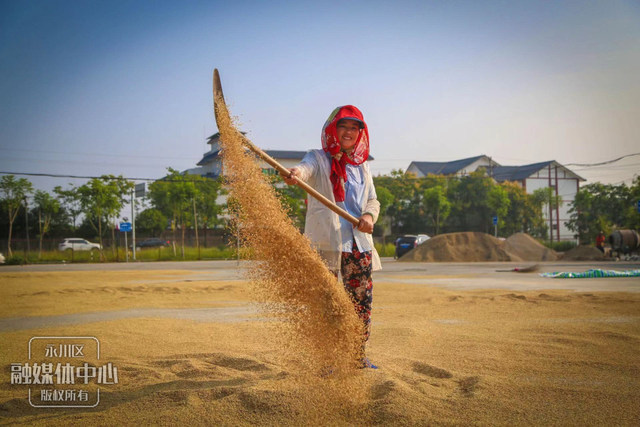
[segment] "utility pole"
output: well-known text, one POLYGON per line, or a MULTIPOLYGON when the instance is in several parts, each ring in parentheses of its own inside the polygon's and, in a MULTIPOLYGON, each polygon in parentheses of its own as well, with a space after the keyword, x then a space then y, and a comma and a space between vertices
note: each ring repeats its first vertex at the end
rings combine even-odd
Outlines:
POLYGON ((135 200, 134 196, 136 190, 132 189, 131 194, 131 201, 132 223, 132 257, 135 262, 136 259, 136 250, 135 223, 135 200))
POLYGON ((194 227, 195 231, 196 243, 198 251, 198 260, 201 260, 201 254, 199 242, 198 232, 197 215, 196 210, 196 206, 195 197, 193 200, 194 220, 194 227))
POLYGON ((30 252, 29 230, 28 217, 28 207, 27 196, 24 197, 25 209, 25 218, 26 228, 25 226, 26 232, 27 253, 28 252, 30 252))

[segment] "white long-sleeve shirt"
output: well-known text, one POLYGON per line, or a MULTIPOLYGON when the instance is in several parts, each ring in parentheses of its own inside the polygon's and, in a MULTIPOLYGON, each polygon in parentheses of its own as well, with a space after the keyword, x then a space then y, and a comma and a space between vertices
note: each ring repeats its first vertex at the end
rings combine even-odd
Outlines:
MULTIPOLYGON (((339 216, 312 197, 309 198, 305 227, 305 234, 327 263, 330 269, 339 269, 343 241, 339 216)), ((299 179, 306 182, 316 190, 335 203, 332 185, 330 179, 330 159, 323 150, 310 150, 295 168, 300 171, 299 179)), ((364 188, 361 193, 358 201, 361 213, 368 213, 372 215, 374 224, 377 220, 380 207, 367 161, 360 166, 363 176, 364 188)), ((373 271, 381 269, 380 259, 374 245, 372 235, 352 228, 353 238, 361 251, 372 249, 372 267, 373 271)))

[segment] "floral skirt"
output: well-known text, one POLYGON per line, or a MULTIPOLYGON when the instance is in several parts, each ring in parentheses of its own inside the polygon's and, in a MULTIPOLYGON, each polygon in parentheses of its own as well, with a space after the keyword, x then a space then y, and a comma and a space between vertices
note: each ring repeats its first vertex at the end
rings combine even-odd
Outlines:
POLYGON ((360 252, 354 240, 352 252, 342 252, 341 261, 341 271, 343 284, 351 299, 355 306, 356 312, 363 323, 363 344, 362 348, 363 354, 371 332, 372 287, 373 289, 372 274, 372 251, 360 252))

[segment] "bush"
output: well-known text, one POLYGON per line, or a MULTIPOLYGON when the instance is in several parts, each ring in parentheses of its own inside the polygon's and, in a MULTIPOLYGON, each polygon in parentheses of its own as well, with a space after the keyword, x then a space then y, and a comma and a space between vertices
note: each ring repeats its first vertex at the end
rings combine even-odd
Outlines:
POLYGON ((6 260, 6 265, 23 265, 28 264, 28 259, 22 256, 18 255, 14 255, 6 260))
POLYGON ((395 253, 395 245, 391 243, 388 243, 383 246, 381 243, 376 243, 375 246, 376 250, 378 253, 380 257, 393 257, 395 253))
MULTIPOLYGON (((72 263, 101 263, 99 250, 87 251, 75 251, 74 255, 71 250, 63 252, 55 250, 52 251, 43 251, 40 257, 38 251, 31 251, 25 256, 16 255, 6 260, 7 265, 20 265, 29 263, 38 264, 72 263)), ((174 256, 172 247, 142 249, 136 252, 137 261, 183 261, 181 249, 178 245, 175 249, 178 255, 174 256)), ((220 247, 200 248, 200 259, 205 260, 237 259, 236 247, 220 247)), ((124 262, 126 258, 125 251, 122 247, 118 249, 117 256, 112 252, 110 247, 103 250, 105 262, 124 262)), ((194 247, 185 247, 185 256, 184 260, 189 261, 198 260, 198 249, 194 247)), ((251 258, 251 252, 246 248, 240 248, 241 259, 247 259, 251 258)), ((132 252, 129 250, 129 262, 133 261, 132 252)))
POLYGON ((545 241, 543 242, 542 242, 545 246, 557 252, 566 252, 575 247, 577 242, 573 241, 561 241, 551 242, 545 241))

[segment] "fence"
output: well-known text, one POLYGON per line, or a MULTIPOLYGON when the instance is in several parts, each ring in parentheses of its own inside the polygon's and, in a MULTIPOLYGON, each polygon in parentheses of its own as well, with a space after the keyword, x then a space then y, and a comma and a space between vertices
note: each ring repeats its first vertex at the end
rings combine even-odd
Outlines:
MULTIPOLYGON (((234 238, 230 235, 221 233, 220 230, 207 230, 207 235, 205 240, 204 230, 198 230, 198 239, 200 247, 204 248, 219 247, 235 242, 234 238)), ((23 239, 13 237, 11 241, 11 248, 13 252, 38 251, 40 242, 38 238, 23 239)), ((110 233, 102 239, 103 249, 114 247, 125 248, 125 238, 124 233, 116 231, 116 239, 113 240, 110 233)), ((43 251, 53 251, 58 249, 58 245, 66 238, 47 238, 43 239, 42 246, 43 251)), ((196 239, 194 230, 185 230, 185 234, 184 241, 185 247, 196 247, 196 239)), ((0 239, 0 253, 7 253, 8 239, 0 239)), ((167 231, 160 236, 154 236, 173 242, 173 232, 167 231)), ((177 230, 175 234, 176 238, 175 245, 181 245, 182 241, 182 234, 181 230, 177 230)), ((140 243, 150 237, 136 234, 136 244, 140 243)), ((127 243, 130 247, 132 243, 132 235, 129 231, 127 234, 127 243)), ((95 238, 89 238, 84 240, 98 244, 99 240, 95 238)))

